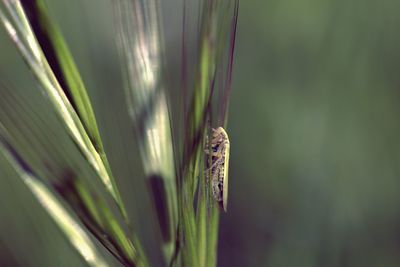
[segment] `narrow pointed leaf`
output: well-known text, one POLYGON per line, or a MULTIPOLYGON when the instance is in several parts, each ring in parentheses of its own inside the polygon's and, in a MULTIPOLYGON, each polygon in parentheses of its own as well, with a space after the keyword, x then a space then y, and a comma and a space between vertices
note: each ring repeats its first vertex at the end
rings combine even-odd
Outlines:
POLYGON ((0 136, 3 142, 10 152, 26 172, 42 179, 44 183, 55 190, 66 202, 85 226, 103 245, 111 253, 122 263, 127 266, 147 266, 147 262, 136 235, 131 236, 130 228, 126 224, 115 203, 110 197, 100 180, 94 179, 95 175, 80 155, 69 135, 62 131, 58 132, 51 128, 48 121, 43 120, 38 114, 22 101, 20 96, 13 91, 3 86, 0 90, 0 136))
POLYGON ((151 191, 160 229, 164 253, 168 263, 171 259, 175 248, 175 239, 178 219, 175 170, 172 145, 171 128, 168 107, 163 85, 163 67, 162 54, 164 46, 159 26, 159 2, 154 0, 146 1, 135 1, 120 0, 114 2, 115 15, 122 66, 127 80, 126 93, 129 111, 139 138, 138 142, 140 149, 144 168, 151 191))
POLYGON ((35 177, 27 171, 25 166, 21 166, 19 159, 15 158, 15 153, 14 155, 8 150, 4 141, 0 139, 0 151, 8 160, 23 181, 44 208, 63 232, 72 245, 81 255, 90 266, 95 267, 107 267, 108 265, 99 253, 86 233, 74 218, 72 218, 56 197, 35 177))
MULTIPOLYGON (((11 20, 9 20, 5 13, 0 7, 0 20, 14 43, 39 82, 42 88, 55 108, 70 134, 105 185, 114 198, 124 216, 127 217, 125 209, 113 177, 104 152, 102 148, 101 142, 93 143, 91 137, 91 132, 94 139, 100 140, 99 133, 92 129, 97 129, 97 125, 93 124, 94 116, 92 111, 84 112, 88 127, 93 131, 87 132, 83 123, 61 87, 59 82, 53 72, 44 54, 30 25, 20 1, 16 0, 12 1, 2 0, 11 20)), ((59 53, 62 54, 62 60, 65 71, 69 73, 68 76, 71 84, 79 86, 83 85, 77 77, 73 65, 66 46, 61 45, 59 53)), ((88 110, 88 98, 84 98, 81 102, 81 110, 88 110)), ((65 44, 53 28, 55 41, 65 44)), ((83 94, 84 87, 75 88, 76 95, 83 94)), ((46 18, 48 16, 42 15, 46 18)))

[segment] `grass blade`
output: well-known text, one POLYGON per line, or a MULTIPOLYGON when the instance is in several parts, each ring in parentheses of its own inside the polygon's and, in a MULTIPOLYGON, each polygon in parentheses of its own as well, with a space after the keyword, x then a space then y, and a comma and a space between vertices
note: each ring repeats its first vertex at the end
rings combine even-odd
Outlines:
MULTIPOLYGON (((0 19, 15 45, 34 74, 64 123, 71 136, 98 174, 101 179, 115 199, 119 207, 125 218, 127 217, 124 206, 117 188, 104 152, 92 109, 85 88, 66 45, 61 35, 56 27, 49 26, 46 29, 54 42, 56 50, 70 86, 71 93, 78 104, 80 113, 83 119, 83 123, 61 87, 48 62, 45 55, 40 46, 27 18, 20 1, 16 0, 3 0, 4 5, 12 20, 11 22, 0 8, 0 19)), ((41 13, 41 17, 48 25, 55 25, 48 20, 48 15, 42 1, 38 6, 41 13)))
POLYGON ((71 152, 71 147, 79 155, 73 142, 65 132, 58 133, 49 128, 49 122, 41 120, 41 116, 28 107, 14 91, 3 85, 0 88, 0 137, 7 148, 25 171, 36 177, 40 177, 44 183, 53 188, 68 204, 91 233, 122 263, 126 266, 149 266, 135 234, 131 239, 130 231, 116 205, 100 180, 95 179, 95 174, 81 162, 84 158, 75 158, 71 152))
MULTIPOLYGON (((234 0, 229 3, 226 10, 226 26, 221 27, 222 36, 220 41, 221 49, 221 54, 226 56, 220 56, 219 62, 220 61, 217 72, 219 75, 218 79, 222 80, 221 84, 219 87, 219 97, 217 103, 219 103, 218 116, 218 125, 222 125, 226 129, 227 123, 229 101, 231 90, 231 85, 236 34, 239 6, 239 0, 234 0), (225 51, 226 45, 229 48, 225 51)), ((217 253, 219 221, 219 209, 211 197, 210 187, 209 190, 209 206, 207 216, 208 227, 207 230, 207 259, 206 266, 217 266, 217 253)))
POLYGON ((108 265, 104 260, 97 250, 87 234, 86 233, 74 218, 72 218, 66 210, 53 194, 36 178, 30 173, 20 166, 18 162, 6 147, 4 141, 0 141, 0 152, 6 157, 25 184, 32 192, 39 202, 52 218, 63 232, 72 245, 81 255, 90 266, 97 267, 107 267, 108 265))
POLYGON ((171 260, 174 250, 177 225, 177 205, 175 173, 170 122, 167 102, 162 81, 162 71, 163 65, 162 56, 163 42, 159 27, 158 1, 130 1, 123 0, 114 2, 115 14, 117 22, 118 42, 123 68, 127 82, 126 91, 129 111, 136 129, 144 168, 150 186, 154 204, 162 236, 163 251, 167 262, 171 260))
MULTIPOLYGON (((52 47, 46 47, 47 50, 53 50, 56 58, 54 64, 56 64, 60 67, 66 86, 62 89, 67 92, 67 96, 71 96, 70 100, 77 112, 90 138, 98 150, 102 148, 102 143, 95 116, 88 93, 71 53, 58 26, 55 21, 51 19, 48 8, 43 0, 36 0, 28 7, 31 14, 31 21, 38 21, 37 31, 35 33, 40 44, 42 38, 48 40, 52 47)), ((44 51, 46 55, 50 51, 44 51)))
MULTIPOLYGON (((197 203, 196 218, 196 238, 194 242, 187 242, 187 246, 192 246, 196 248, 187 248, 183 256, 197 262, 199 266, 216 266, 216 253, 218 234, 219 210, 212 197, 210 184, 204 172, 205 166, 203 158, 204 138, 207 133, 207 125, 205 121, 209 120, 210 128, 213 124, 212 104, 216 102, 219 115, 218 126, 222 126, 226 120, 226 109, 229 98, 231 65, 233 53, 234 37, 229 50, 228 64, 224 62, 227 41, 230 35, 234 36, 236 28, 229 24, 236 25, 238 1, 217 2, 211 1, 203 1, 202 7, 199 43, 198 64, 192 99, 186 123, 187 132, 185 139, 183 164, 185 168, 183 180, 184 202, 197 203), (228 75, 225 83, 221 87, 219 74, 223 71, 226 65, 228 75), (220 89, 222 97, 215 96, 215 88, 220 89)), ((184 231, 188 231, 189 223, 183 222, 184 231)))

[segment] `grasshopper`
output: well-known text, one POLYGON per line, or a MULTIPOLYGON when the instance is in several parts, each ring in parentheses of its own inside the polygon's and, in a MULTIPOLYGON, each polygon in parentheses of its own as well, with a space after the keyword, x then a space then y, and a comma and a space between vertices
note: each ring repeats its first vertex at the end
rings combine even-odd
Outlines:
POLYGON ((212 129, 212 137, 207 139, 205 152, 209 157, 211 153, 211 162, 207 158, 206 163, 208 167, 206 171, 207 180, 211 181, 212 193, 214 199, 225 212, 227 211, 228 191, 228 176, 229 160, 230 144, 228 136, 226 132, 221 126, 216 129, 212 129), (211 175, 211 179, 210 178, 210 173, 211 175))

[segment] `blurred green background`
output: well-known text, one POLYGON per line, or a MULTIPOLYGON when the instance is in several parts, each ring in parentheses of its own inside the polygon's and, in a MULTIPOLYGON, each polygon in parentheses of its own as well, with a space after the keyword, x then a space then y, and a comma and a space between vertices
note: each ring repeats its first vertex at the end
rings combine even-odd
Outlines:
MULTIPOLYGON (((218 266, 333 266, 400 266, 400 74, 399 1, 387 0, 285 0, 248 1, 242 0, 240 4, 236 53, 228 129, 231 143, 230 186, 229 212, 221 217, 218 266)), ((113 170, 121 185, 123 196, 149 251, 156 247, 147 214, 149 207, 138 152, 125 106, 109 2, 105 0, 72 1, 50 0, 49 5, 67 40, 90 92, 113 170)), ((83 263, 1 155, 0 163, 0 266, 79 266, 83 263)), ((47 119, 49 129, 60 132, 60 145, 66 146, 72 158, 79 157, 79 152, 74 150, 46 101, 38 90, 31 75, 2 29, 0 33, 0 73, 21 95, 27 105, 47 119)), ((178 70, 181 36, 180 0, 163 1, 167 65, 172 78, 178 70)), ((111 265, 116 263, 102 251, 111 265)))

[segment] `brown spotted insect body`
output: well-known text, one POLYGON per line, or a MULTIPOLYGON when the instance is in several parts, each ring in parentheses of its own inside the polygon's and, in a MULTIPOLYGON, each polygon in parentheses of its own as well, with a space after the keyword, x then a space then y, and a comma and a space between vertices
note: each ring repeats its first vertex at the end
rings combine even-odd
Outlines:
POLYGON ((211 163, 208 158, 206 159, 207 165, 207 169, 206 174, 211 184, 212 193, 213 197, 223 210, 227 212, 228 188, 228 176, 229 160, 230 144, 228 136, 226 132, 221 126, 216 129, 212 129, 212 134, 211 138, 208 138, 207 145, 205 151, 207 155, 211 155, 211 163))

